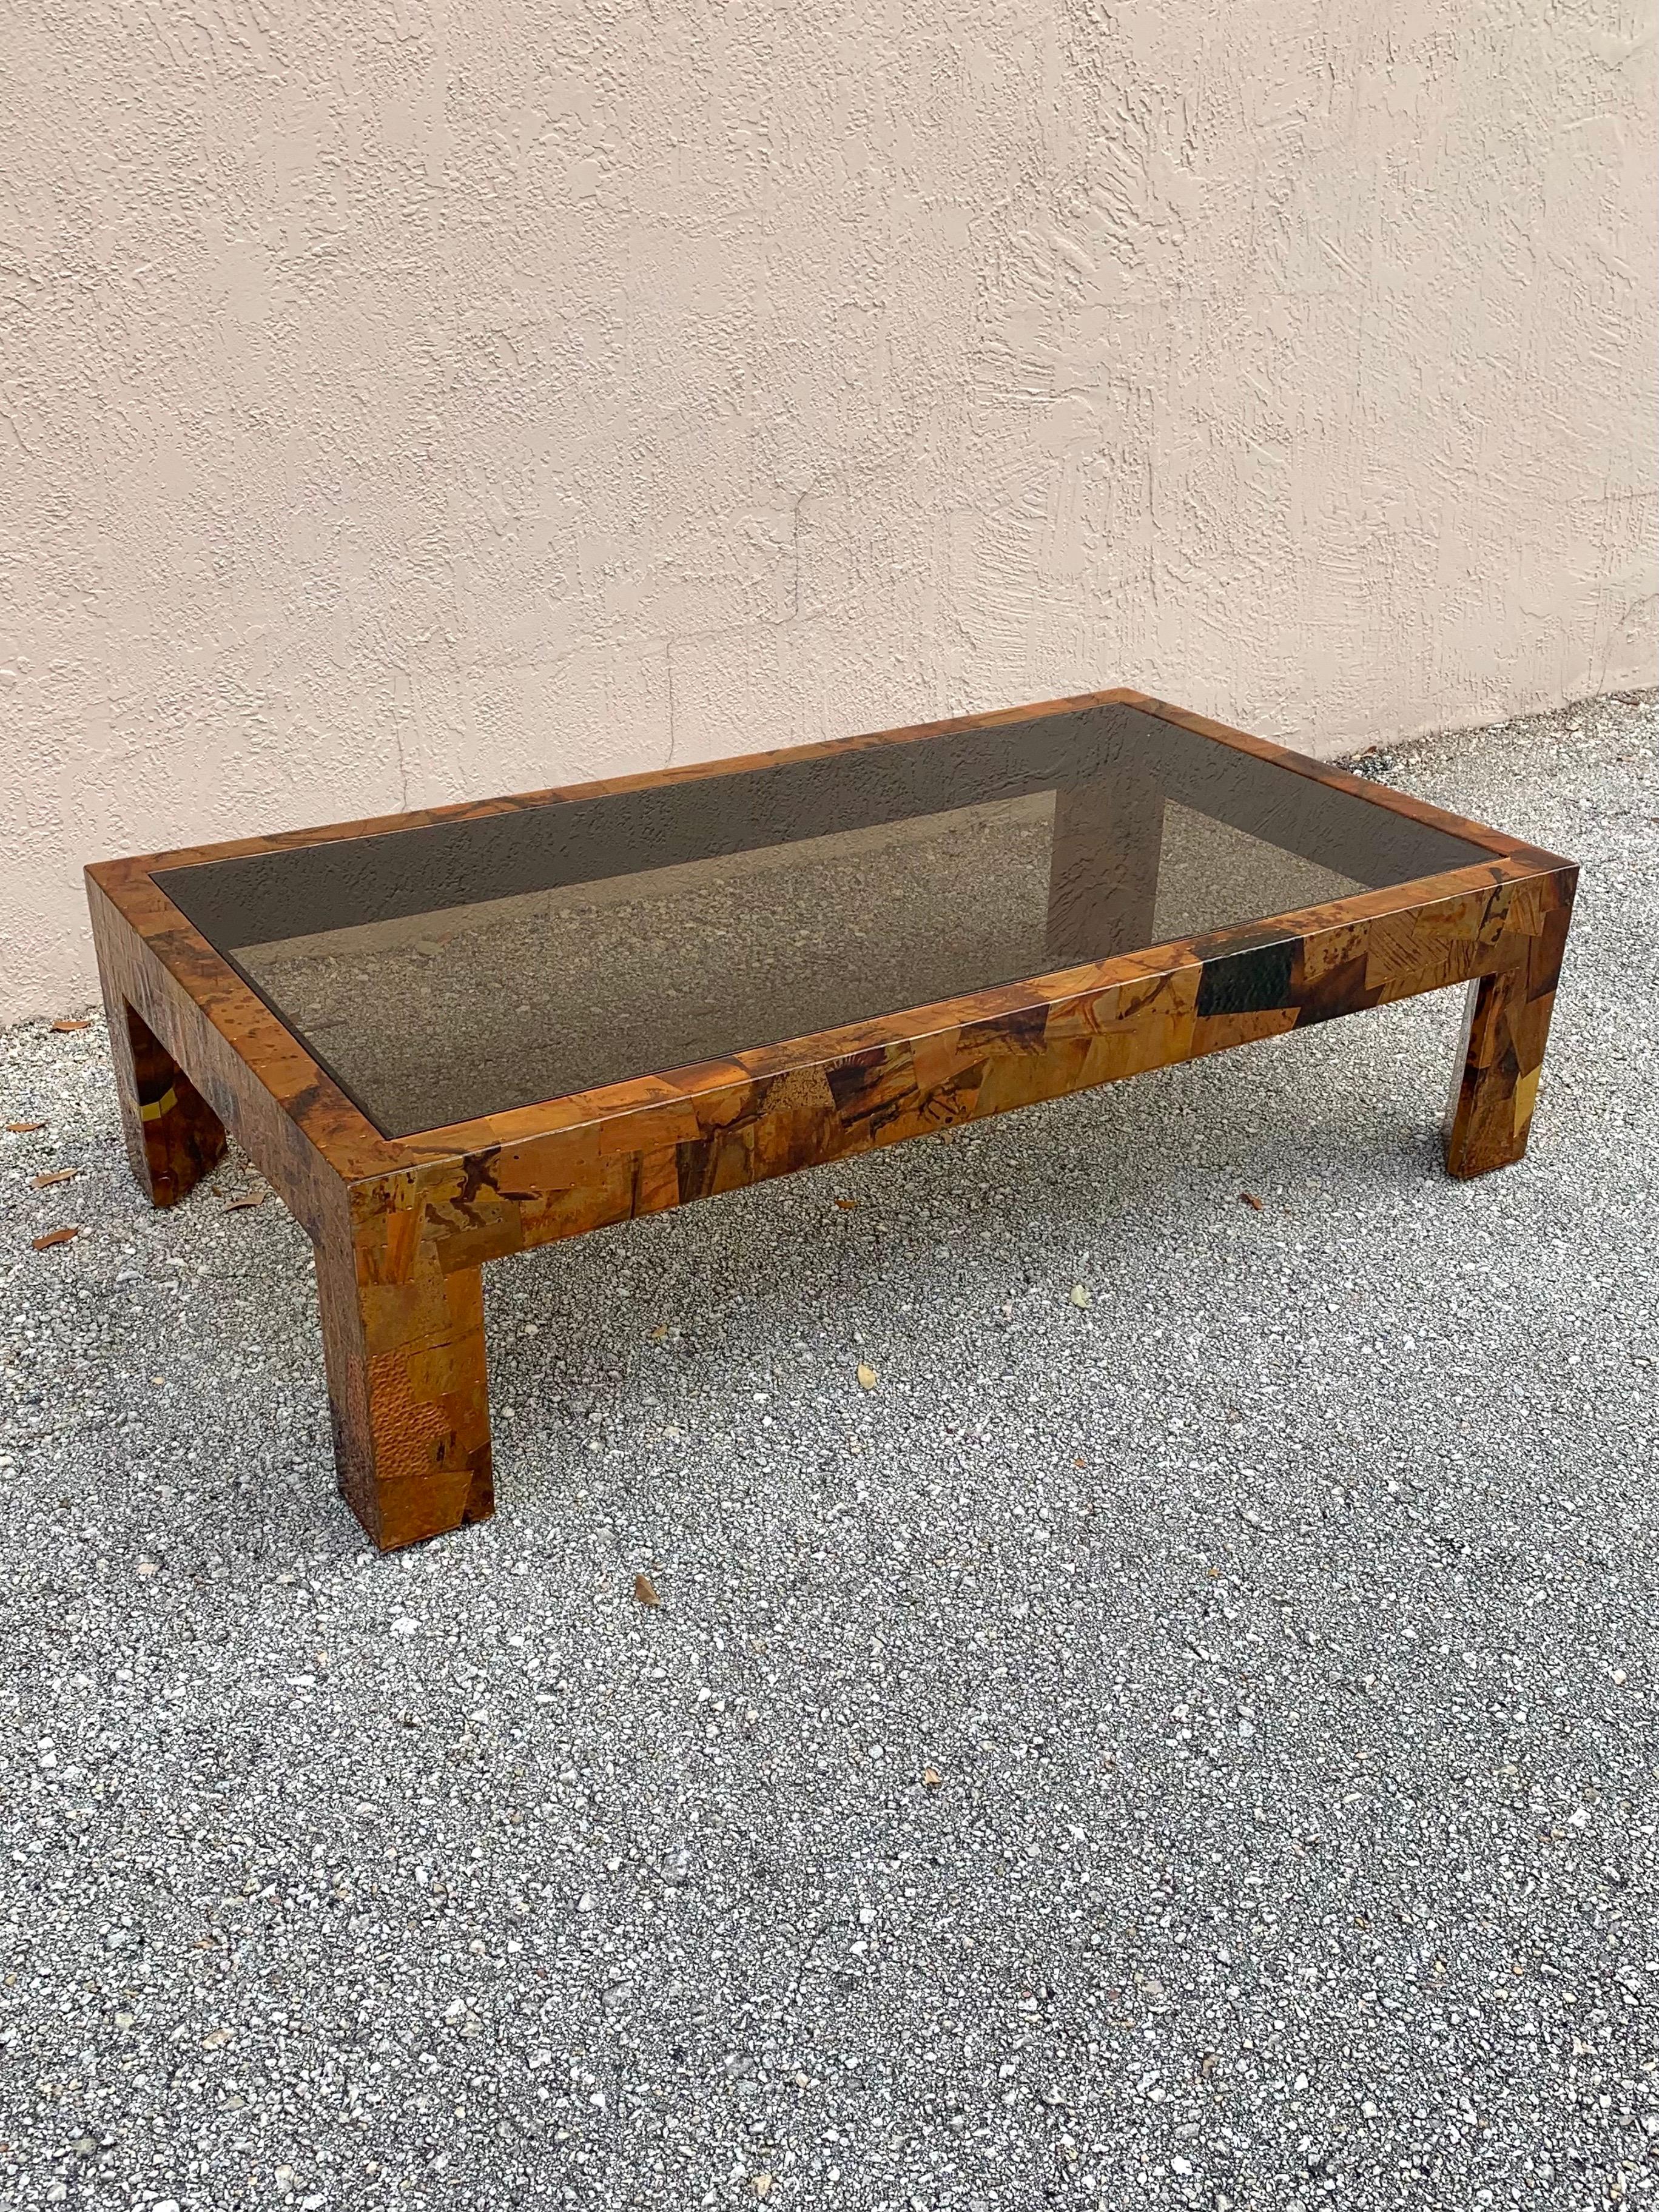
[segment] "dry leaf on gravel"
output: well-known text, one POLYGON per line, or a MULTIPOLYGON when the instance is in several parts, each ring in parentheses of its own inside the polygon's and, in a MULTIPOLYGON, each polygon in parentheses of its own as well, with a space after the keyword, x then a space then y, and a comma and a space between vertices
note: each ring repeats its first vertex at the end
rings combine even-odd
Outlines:
POLYGON ((1249 1192, 1240 1192, 1239 1201, 1259 1212, 1263 1211, 1263 1202, 1259 1197, 1249 1192))
POLYGON ((1086 1285, 1079 1283, 1073 1286, 1071 1294, 1071 1302, 1078 1309, 1086 1309, 1091 1302, 1091 1294, 1086 1285))
POLYGON ((634 1583, 634 1593, 636 1599, 642 1606, 653 1608, 660 1607, 662 1601, 649 1577, 642 1571, 636 1573, 634 1583))
POLYGON ((65 1226, 33 1239, 33 1249, 39 1251, 67 1243, 76 1237, 80 1233, 77 1226, 65 1226))
POLYGON ((54 1020, 51 1025, 52 1031, 58 1033, 68 1033, 85 1030, 92 1025, 88 1020, 65 1018, 54 1020))
POLYGON ((866 1390, 875 1389, 878 1380, 877 1370, 861 1362, 857 1367, 857 1378, 860 1386, 866 1390))
POLYGON ((5 1126, 9 1133, 32 1133, 48 1127, 45 1121, 9 1121, 5 1126))
POLYGON ((838 1197, 834 1201, 836 1207, 842 1210, 855 1210, 859 1202, 850 1198, 838 1197))
POLYGON ((32 1187, 36 1189, 45 1188, 72 1180, 79 1171, 76 1168, 70 1167, 38 1175, 32 1179, 32 1187))
POLYGON ((941 1777, 935 1768, 929 1766, 924 1770, 923 1783, 925 1787, 933 1788, 941 1786, 941 1777))
POLYGON ((226 1201, 223 1211, 242 1210, 257 1206, 264 1203, 269 1194, 263 1190, 243 1194, 226 1201))

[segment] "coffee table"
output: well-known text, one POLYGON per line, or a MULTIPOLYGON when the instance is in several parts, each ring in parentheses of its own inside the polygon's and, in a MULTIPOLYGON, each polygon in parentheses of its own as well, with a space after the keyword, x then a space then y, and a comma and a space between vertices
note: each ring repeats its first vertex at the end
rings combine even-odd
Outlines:
POLYGON ((1577 880, 1572 862, 1138 692, 1113 690, 837 742, 91 866, 88 890, 126 1141, 135 1175, 157 1206, 177 1203, 222 1155, 229 1127, 313 1239, 340 1488, 377 1546, 393 1549, 489 1515, 492 1490, 481 1267, 485 1261, 786 1173, 1455 983, 1472 987, 1444 1151, 1450 1175, 1475 1176, 1524 1152, 1577 880))

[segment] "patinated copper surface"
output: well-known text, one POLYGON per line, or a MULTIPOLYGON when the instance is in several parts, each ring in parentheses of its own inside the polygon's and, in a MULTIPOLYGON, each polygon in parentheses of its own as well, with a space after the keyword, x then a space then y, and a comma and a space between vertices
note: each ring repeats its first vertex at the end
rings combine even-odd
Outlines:
POLYGON ((1469 1177, 1519 1159, 1526 1146, 1576 884, 1573 863, 1134 692, 1115 691, 783 754, 98 866, 87 872, 123 1115, 134 1171, 155 1205, 175 1204, 220 1157, 230 1127, 314 1239, 340 1486, 375 1543, 389 1550, 487 1516, 492 1508, 481 1268, 486 1260, 852 1154, 1455 983, 1471 986, 1469 1024, 1445 1139, 1448 1172, 1469 1177), (187 867, 678 785, 862 749, 916 746, 970 730, 1000 729, 1017 744, 1022 725, 1118 705, 1473 847, 1478 857, 1437 873, 1147 950, 1162 796, 1139 773, 1113 787, 1086 781, 1056 793, 1047 939, 1054 971, 872 1020, 412 1134, 386 1135, 155 880, 187 867), (1120 949, 1068 965, 1079 942, 1120 949))

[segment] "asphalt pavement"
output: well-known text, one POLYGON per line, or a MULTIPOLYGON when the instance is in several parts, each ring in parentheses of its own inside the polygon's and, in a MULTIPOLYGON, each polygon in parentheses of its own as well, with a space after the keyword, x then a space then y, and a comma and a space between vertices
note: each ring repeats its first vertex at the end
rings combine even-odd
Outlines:
POLYGON ((1443 1179, 1437 1133, 1455 1062, 1461 994, 1441 994, 503 1262, 486 1277, 500 1504, 493 1524, 380 1559, 334 1495, 308 1245, 241 1157, 172 1213, 143 1210, 122 1157, 102 1025, 0 1036, 0 1119, 45 1126, 1 1136, 0 2204, 120 2206, 827 2208, 1600 2208, 1659 2196, 1659 1451, 1656 1451, 1659 704, 1644 694, 1412 747, 1370 770, 1580 858, 1586 870, 1529 1158, 1470 1186, 1443 1179))

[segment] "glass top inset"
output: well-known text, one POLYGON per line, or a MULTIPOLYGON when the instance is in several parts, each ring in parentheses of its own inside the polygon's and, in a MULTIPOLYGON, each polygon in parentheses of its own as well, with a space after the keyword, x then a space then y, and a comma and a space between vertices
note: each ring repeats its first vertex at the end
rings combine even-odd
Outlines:
POLYGON ((406 1134, 708 1060, 1479 861, 1482 848, 1349 793, 1123 705, 1106 705, 756 767, 171 870, 158 880, 387 1136, 406 1134))

